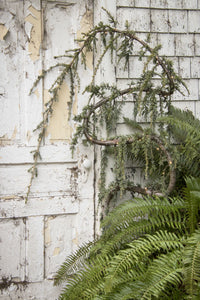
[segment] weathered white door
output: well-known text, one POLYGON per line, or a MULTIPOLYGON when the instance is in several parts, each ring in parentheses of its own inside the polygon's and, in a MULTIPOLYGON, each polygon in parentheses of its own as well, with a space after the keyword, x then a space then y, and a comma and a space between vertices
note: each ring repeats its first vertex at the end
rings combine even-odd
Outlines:
MULTIPOLYGON (((199 24, 200 8, 200 0, 161 1, 155 0, 46 0, 0 0, 0 118, 0 269, 0 299, 30 299, 53 300, 57 298, 60 288, 53 287, 53 275, 66 256, 84 241, 92 239, 97 229, 97 202, 99 171, 99 148, 92 147, 84 148, 79 142, 74 158, 71 154, 69 141, 75 129, 73 123, 68 121, 69 81, 65 81, 59 93, 59 100, 56 104, 40 151, 42 158, 38 166, 38 177, 34 179, 28 201, 25 205, 25 198, 31 175, 27 172, 33 161, 31 151, 36 150, 38 133, 32 130, 42 121, 45 104, 50 97, 48 91, 54 78, 62 71, 58 68, 40 81, 31 96, 28 95, 34 81, 41 72, 55 63, 53 57, 64 54, 65 50, 78 46, 77 39, 94 24, 107 19, 104 11, 100 10, 102 6, 109 10, 117 19, 119 27, 123 28, 127 19, 133 29, 143 40, 150 32, 152 46, 162 43, 161 53, 173 60, 175 69, 184 79, 190 90, 190 95, 177 95, 172 99, 174 106, 191 109, 197 118, 200 114, 200 98, 199 94, 200 80, 199 66, 200 56, 200 28, 199 24), (86 157, 91 161, 91 169, 84 168, 84 161, 86 157)), ((137 54, 130 57, 128 69, 124 70, 124 63, 110 65, 110 59, 106 56, 96 78, 98 84, 103 81, 116 84, 120 88, 126 86, 129 82, 138 78, 140 71, 137 54)), ((81 71, 81 87, 90 82, 93 67, 92 54, 87 57, 87 69, 81 71)), ((71 112, 76 115, 87 102, 86 94, 76 93, 71 112)), ((122 123, 119 127, 119 134, 124 131, 122 123)), ((98 62, 99 46, 94 60, 98 62)), ((133 104, 131 98, 126 102, 128 106, 133 104)), ((133 109, 124 111, 126 115, 133 109)))
MULTIPOLYGON (((87 0, 82 1, 70 0, 55 1, 51 0, 0 0, 0 59, 1 63, 0 82, 0 105, 1 109, 0 126, 0 224, 0 287, 1 291, 0 299, 56 299, 61 288, 53 287, 53 275, 68 254, 74 250, 84 241, 91 240, 95 232, 96 196, 95 188, 94 151, 93 147, 85 149, 80 143, 72 158, 69 141, 75 129, 74 124, 68 121, 69 81, 65 80, 59 92, 59 100, 54 107, 54 111, 49 124, 44 141, 40 150, 42 158, 38 165, 38 177, 33 180, 27 205, 25 198, 31 175, 27 171, 31 166, 33 160, 31 152, 36 149, 37 145, 38 132, 32 132, 42 120, 45 103, 50 98, 48 90, 56 76, 61 70, 57 69, 39 82, 31 96, 29 92, 37 76, 44 70, 55 64, 54 57, 64 54, 66 49, 71 49, 77 47, 76 39, 81 37, 81 33, 89 30, 93 24, 93 1, 87 0), (90 169, 85 168, 83 163, 86 157, 91 161, 90 169)), ((87 70, 81 70, 81 86, 85 85, 90 82, 93 66, 92 53, 87 59, 87 70)), ((76 93, 71 112, 76 115, 87 102, 86 96, 76 93)))

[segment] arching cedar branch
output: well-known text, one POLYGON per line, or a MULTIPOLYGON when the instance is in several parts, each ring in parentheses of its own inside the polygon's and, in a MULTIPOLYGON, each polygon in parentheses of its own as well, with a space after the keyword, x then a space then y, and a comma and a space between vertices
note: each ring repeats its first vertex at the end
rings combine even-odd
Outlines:
MULTIPOLYGON (((84 120, 83 124, 85 137, 86 137, 88 141, 92 142, 94 144, 104 146, 116 146, 120 143, 118 138, 106 140, 102 140, 92 137, 90 133, 89 132, 89 122, 91 115, 95 113, 96 109, 97 109, 110 100, 110 98, 108 97, 102 100, 101 100, 92 106, 88 111, 84 120)), ((173 164, 173 160, 171 155, 169 151, 167 150, 162 141, 159 137, 154 134, 147 137, 149 138, 149 139, 157 144, 163 153, 166 157, 168 163, 169 169, 169 182, 166 193, 164 194, 170 194, 173 190, 175 186, 176 180, 176 172, 173 164)), ((135 186, 135 187, 131 186, 131 191, 146 195, 151 195, 164 196, 163 192, 146 189, 139 188, 135 186)), ((118 97, 133 92, 133 88, 130 88, 122 90, 115 96, 118 97)), ((127 140, 127 144, 129 144, 134 143, 135 139, 133 138, 128 137, 127 140)), ((139 136, 138 139, 142 138, 142 136, 139 136)))

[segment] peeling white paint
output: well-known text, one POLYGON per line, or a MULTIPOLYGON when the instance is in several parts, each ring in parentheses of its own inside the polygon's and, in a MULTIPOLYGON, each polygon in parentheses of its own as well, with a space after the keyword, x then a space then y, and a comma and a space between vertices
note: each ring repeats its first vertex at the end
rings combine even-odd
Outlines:
POLYGON ((39 91, 37 88, 34 92, 34 93, 36 96, 38 100, 40 96, 39 91))
POLYGON ((15 139, 17 134, 17 127, 16 125, 12 134, 11 139, 15 139))
MULTIPOLYGON (((77 38, 78 40, 83 38, 83 33, 86 33, 92 28, 93 24, 93 12, 90 10, 86 10, 86 12, 83 16, 80 23, 80 28, 77 32, 77 38)), ((91 70, 93 70, 93 52, 88 52, 86 55, 86 63, 87 67, 91 70)), ((82 44, 80 43, 79 43, 80 45, 82 44)))
POLYGON ((60 251, 60 247, 55 247, 53 252, 53 256, 55 256, 59 255, 61 250, 60 251))
MULTIPOLYGON (((65 140, 70 141, 74 129, 69 120, 69 107, 68 103, 71 101, 70 98, 70 91, 68 86, 66 82, 64 82, 61 87, 58 94, 59 101, 54 104, 53 107, 53 113, 51 117, 46 131, 46 135, 50 137, 50 141, 59 140, 65 140)), ((72 107, 72 111, 73 115, 77 115, 77 104, 78 100, 77 91, 75 94, 75 100, 72 107)), ((44 104, 50 100, 50 95, 47 89, 44 92, 44 104)))
POLYGON ((28 45, 29 53, 30 56, 33 61, 35 61, 39 59, 40 53, 40 48, 42 40, 42 16, 41 11, 36 9, 32 6, 30 6, 29 8, 30 14, 25 19, 25 21, 30 23, 32 26, 30 33, 30 40, 28 45))
POLYGON ((0 24, 0 40, 4 40, 6 36, 6 35, 8 32, 8 30, 4 24, 0 24))
MULTIPOLYGON (((26 279, 27 285, 11 284, 9 288, 0 292, 0 299, 35 299, 52 300, 57 299, 60 292, 60 287, 54 287, 52 279, 56 271, 67 255, 76 249, 79 243, 88 239, 93 233, 93 210, 88 208, 92 206, 93 186, 93 180, 92 175, 88 184, 88 194, 79 194, 78 186, 82 176, 77 170, 72 177, 72 170, 77 168, 79 158, 76 154, 72 157, 69 141, 75 128, 74 122, 69 121, 69 83, 67 78, 60 91, 59 100, 55 106, 55 111, 50 122, 44 142, 40 150, 42 159, 38 164, 38 177, 34 179, 28 203, 25 205, 25 197, 30 178, 28 171, 33 161, 32 150, 34 151, 37 144, 38 131, 32 131, 42 119, 45 101, 49 99, 48 91, 49 83, 46 79, 35 88, 32 95, 28 96, 30 88, 42 69, 54 63, 53 58, 55 52, 59 54, 64 52, 67 47, 73 48, 77 46, 75 40, 77 31, 80 30, 80 20, 86 10, 86 6, 91 10, 91 0, 74 1, 73 5, 67 6, 57 1, 28 0, 24 1, 9 1, 3 0, 0 6, 5 8, 5 13, 0 22, 0 49, 1 71, 0 104, 1 108, 0 145, 0 195, 1 202, 0 213, 0 237, 2 241, 0 251, 2 255, 0 275, 11 276, 21 283, 26 279), (88 224, 82 229, 82 220, 85 216, 85 211, 87 211, 88 224), (42 42, 43 28, 45 33, 45 38, 42 42)), ((77 114, 84 103, 82 96, 75 87, 75 95, 72 107, 72 117, 77 114)), ((87 76, 92 73, 88 69, 85 77, 83 77, 84 83, 90 80, 87 76)))
MULTIPOLYGON (((152 18, 155 14, 143 3, 148 1, 137 1, 137 9, 128 6, 132 1, 118 1, 118 9, 114 0, 52 1, 33 0, 19 1, 4 0, 0 3, 13 13, 6 13, 1 20, 0 29, 0 45, 1 73, 0 102, 3 121, 0 134, 2 146, 0 150, 0 195, 1 199, 0 220, 0 233, 2 240, 0 251, 2 255, 1 269, 1 275, 12 275, 15 279, 20 281, 27 280, 27 286, 17 288, 14 284, 8 289, 1 292, 0 299, 32 299, 53 300, 58 298, 61 288, 53 286, 53 277, 56 271, 68 254, 77 249, 78 245, 93 238, 93 230, 96 219, 94 208, 94 155, 92 147, 85 148, 79 143, 75 157, 71 156, 69 140, 74 131, 74 123, 68 121, 69 84, 67 78, 60 91, 59 98, 50 122, 44 142, 40 150, 42 158, 38 165, 38 177, 34 180, 29 201, 25 204, 24 198, 30 177, 26 170, 30 169, 33 157, 30 151, 35 150, 38 132, 32 131, 41 120, 44 104, 49 98, 48 90, 56 72, 37 86, 32 97, 28 96, 29 90, 43 67, 47 68, 55 63, 53 56, 63 54, 67 48, 77 47, 76 38, 81 38, 83 32, 87 31, 93 26, 92 7, 94 3, 95 15, 94 22, 95 26, 102 20, 107 22, 107 17, 105 12, 101 10, 101 6, 107 8, 114 16, 117 11, 118 22, 122 25, 128 19, 146 36, 145 28, 150 29, 150 22, 143 18, 144 14, 152 18), (83 162, 87 156, 92 162, 90 169, 85 169, 83 162), (75 5, 65 6, 71 1, 75 5), (45 33, 43 42, 42 37, 43 28, 45 33), (19 26, 25 23, 25 29, 19 26), (44 47, 41 54, 41 43, 44 47), (43 19, 41 5, 43 8, 43 19)), ((188 23, 181 30, 185 28, 193 28, 198 31, 194 35, 189 30, 187 33, 177 32, 177 28, 170 27, 170 49, 166 48, 169 43, 164 43, 163 54, 172 55, 176 53, 177 66, 184 60, 187 72, 187 84, 191 92, 190 97, 178 95, 173 99, 173 104, 183 108, 187 106, 198 116, 200 111, 199 96, 199 71, 197 62, 199 54, 199 28, 193 21, 193 16, 198 17, 199 11, 187 6, 188 23), (194 40, 196 45, 194 53, 194 47, 189 47, 194 40)), ((117 81, 114 66, 110 64, 109 52, 97 77, 97 84, 103 81, 113 84, 117 82, 118 88, 123 88, 128 82, 127 78, 131 73, 133 69, 130 64, 130 74, 123 72, 119 72, 122 65, 117 65, 117 81)), ((87 57, 87 68, 86 72, 81 71, 81 88, 90 83, 93 66, 93 53, 89 53, 87 57)), ((87 95, 82 95, 76 91, 72 109, 73 116, 80 112, 82 108, 87 102, 87 95)), ((161 31, 163 27, 159 25, 161 18, 155 18, 153 27, 160 30, 153 33, 153 40, 166 41, 166 32, 161 31)), ((98 173, 100 161, 97 148, 96 171, 96 196, 98 192, 97 186, 99 181, 98 173)), ((173 5, 173 9, 168 8, 170 17, 175 21, 179 12, 173 5)), ((97 62, 102 49, 98 47, 95 57, 97 62)), ((151 1, 158 2, 162 12, 166 10, 159 1, 151 1)), ((196 1, 187 1, 188 5, 196 1)), ((155 11, 159 15, 159 6, 155 11)))

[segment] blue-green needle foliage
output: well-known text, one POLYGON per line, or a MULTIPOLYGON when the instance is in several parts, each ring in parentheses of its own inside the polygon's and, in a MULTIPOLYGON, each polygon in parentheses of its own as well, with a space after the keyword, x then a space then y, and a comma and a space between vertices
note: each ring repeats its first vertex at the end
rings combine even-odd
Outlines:
MULTIPOLYGON (((144 41, 139 38, 126 21, 124 29, 117 28, 117 23, 108 11, 104 10, 108 17, 108 25, 101 22, 89 31, 83 35, 82 39, 78 41, 81 46, 74 49, 68 50, 62 56, 56 57, 55 65, 46 70, 37 78, 31 90, 31 94, 40 81, 47 77, 52 70, 59 68, 60 72, 57 78, 55 78, 49 90, 50 98, 45 107, 43 114, 43 119, 36 129, 39 132, 37 149, 33 151, 34 164, 29 170, 31 177, 27 192, 26 200, 28 199, 33 179, 38 173, 37 164, 39 159, 41 159, 40 150, 49 120, 59 99, 59 91, 63 83, 66 81, 70 87, 70 98, 68 102, 69 122, 76 122, 76 132, 73 137, 71 145, 73 151, 79 139, 86 140, 88 144, 96 144, 104 146, 111 146, 112 150, 105 149, 107 156, 109 150, 110 154, 116 159, 113 167, 117 187, 122 195, 126 187, 125 160, 129 157, 144 163, 144 167, 145 177, 152 177, 155 171, 159 172, 161 180, 155 184, 152 188, 164 191, 167 186, 175 165, 169 157, 167 151, 168 145, 166 144, 168 141, 162 133, 162 122, 159 123, 159 131, 160 137, 156 137, 157 131, 157 118, 165 115, 169 113, 171 106, 171 100, 173 93, 178 91, 182 93, 182 87, 185 87, 184 83, 180 77, 174 71, 172 62, 165 57, 158 56, 161 46, 150 47, 149 42, 149 37, 144 41), (129 64, 129 58, 134 55, 145 64, 143 70, 139 79, 129 84, 122 89, 116 86, 112 86, 105 82, 99 85, 95 84, 96 80, 96 75, 104 59, 105 55, 110 56, 111 62, 115 67, 121 61, 125 61, 125 69, 129 64), (82 109, 81 113, 72 120, 71 110, 74 99, 75 90, 80 92, 81 80, 79 72, 81 64, 87 69, 86 58, 86 54, 92 51, 94 56, 98 54, 98 58, 94 65, 93 75, 91 77, 91 82, 87 87, 83 87, 85 95, 88 95, 88 104, 82 109), (133 117, 130 121, 125 117, 124 122, 127 126, 132 127, 132 132, 128 135, 124 135, 120 136, 116 135, 118 123, 123 120, 122 107, 126 102, 125 100, 132 95, 134 107, 133 112, 133 117), (136 126, 137 116, 141 116, 149 125, 146 129, 141 125, 136 126), (136 44, 140 44, 140 50, 135 53, 136 44), (97 49, 103 49, 99 55, 97 49), (100 134, 106 130, 106 134, 102 135, 100 134), (159 164, 155 167, 157 160, 159 160, 159 164), (155 150, 160 147, 161 152, 155 150)), ((100 192, 100 199, 102 198, 105 191, 106 160, 102 159, 101 181, 100 192)), ((171 182, 168 192, 171 192, 171 182)))

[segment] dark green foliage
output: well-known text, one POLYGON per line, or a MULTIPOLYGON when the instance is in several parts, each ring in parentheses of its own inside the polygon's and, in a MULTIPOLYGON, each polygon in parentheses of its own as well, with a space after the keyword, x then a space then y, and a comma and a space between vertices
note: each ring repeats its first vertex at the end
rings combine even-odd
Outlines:
MULTIPOLYGON (((200 233, 199 224, 200 218, 197 213, 200 208, 200 180, 191 177, 186 179, 186 190, 184 198, 170 198, 148 197, 144 199, 136 198, 120 205, 106 217, 102 224, 103 232, 100 238, 89 248, 88 253, 85 259, 85 269, 81 263, 81 268, 67 283, 66 287, 60 297, 60 299, 68 299, 75 300, 78 294, 78 299, 133 299, 137 300, 142 299, 194 299, 199 296, 200 274, 200 233)), ((71 266, 69 265, 71 258, 70 257, 62 267, 67 273, 71 266)))
MULTIPOLYGON (((119 206, 102 221, 103 233, 99 240, 93 245, 89 253, 85 271, 81 270, 81 279, 77 271, 77 282, 70 282, 60 299, 75 299, 72 295, 79 295, 79 299, 176 299, 198 299, 200 290, 200 231, 199 227, 200 191, 200 180, 189 177, 186 181, 186 187, 180 191, 180 180, 176 186, 176 193, 183 195, 183 199, 175 197, 171 198, 155 197, 135 198, 119 206)), ((179 171, 178 180, 182 179, 180 174, 193 174, 198 175, 199 155, 199 121, 189 112, 184 112, 171 107, 170 115, 159 120, 170 126, 166 133, 170 132, 169 139, 163 139, 168 143, 167 148, 171 153, 179 171), (191 169, 189 163, 180 163, 187 159, 198 167, 191 169), (173 140, 173 144, 169 143, 173 140)), ((140 143, 141 135, 145 130, 135 122, 126 118, 125 123, 138 131, 138 143, 130 144, 129 155, 133 154, 140 162, 145 155, 145 147, 140 143)), ((121 165, 117 168, 125 170, 124 163, 126 159, 125 154, 128 150, 129 146, 126 138, 118 138, 117 161, 121 165)), ((105 190, 104 197, 114 190, 130 190, 131 183, 124 182, 124 173, 116 173, 117 182, 110 184, 109 190, 105 190)), ((149 163, 151 169, 151 162, 158 162, 163 158, 155 155, 158 144, 151 144, 151 151, 147 152, 149 163)), ((151 135, 149 129, 143 137, 146 144, 150 145, 147 138, 151 135)), ((103 155, 104 168, 107 164, 106 159, 109 152, 103 155)), ((167 166, 162 163, 160 168, 167 166)))
POLYGON ((162 118, 160 120, 169 126, 170 136, 171 134, 171 140, 174 144, 175 155, 177 163, 176 162, 177 174, 177 182, 180 186, 183 184, 184 176, 193 176, 200 177, 200 121, 196 118, 194 116, 190 110, 183 111, 177 108, 171 107, 169 115, 162 118))

